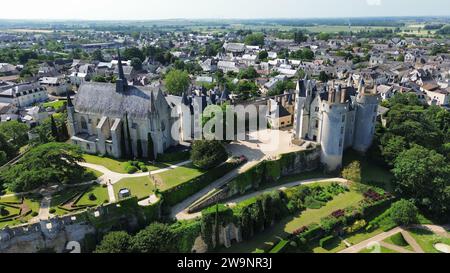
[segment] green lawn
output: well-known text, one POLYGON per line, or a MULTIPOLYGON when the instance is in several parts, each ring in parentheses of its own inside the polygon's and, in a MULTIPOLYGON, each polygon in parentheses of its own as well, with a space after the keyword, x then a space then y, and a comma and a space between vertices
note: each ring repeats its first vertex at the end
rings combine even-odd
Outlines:
POLYGON ((52 107, 56 110, 62 107, 63 107, 66 102, 66 100, 57 100, 59 101, 48 102, 43 104, 44 109, 45 108, 52 107))
POLYGON ((408 229, 408 231, 426 253, 440 253, 439 251, 434 248, 434 244, 438 243, 442 243, 450 245, 450 238, 445 238, 435 234, 431 231, 422 229, 412 228, 413 229, 408 229))
MULTIPOLYGON (((87 163, 89 163, 103 166, 110 170, 114 172, 125 174, 127 173, 125 169, 125 166, 128 161, 129 160, 113 159, 114 158, 96 156, 94 155, 84 154, 83 157, 87 163)), ((153 171, 169 166, 169 164, 163 163, 156 163, 152 165, 147 163, 146 165, 148 169, 148 171, 153 171)))
POLYGON ((408 250, 413 251, 413 249, 403 237, 400 232, 396 234, 395 234, 390 237, 385 239, 384 242, 401 247, 402 247, 408 250))
POLYGON ((308 209, 302 212, 299 216, 295 218, 286 225, 285 230, 290 233, 303 226, 306 226, 312 223, 319 223, 321 219, 329 215, 333 212, 339 209, 343 209, 350 206, 355 205, 363 199, 362 195, 354 191, 350 191, 335 197, 332 201, 328 202, 325 206, 319 209, 308 209))
POLYGON ((186 164, 188 165, 178 167, 178 168, 171 170, 155 175, 157 177, 163 181, 163 185, 158 185, 158 189, 165 190, 176 186, 182 184, 199 176, 205 173, 205 172, 197 168, 192 164, 186 164))
POLYGON ((102 187, 101 185, 96 185, 91 187, 91 188, 87 190, 76 204, 76 205, 81 206, 97 206, 109 201, 108 191, 106 187, 102 187), (95 200, 90 200, 89 198, 90 194, 94 194, 95 198, 95 200))
POLYGON ((393 192, 392 182, 393 176, 389 170, 382 166, 377 165, 375 162, 371 161, 368 157, 364 157, 360 155, 354 151, 349 150, 344 153, 343 166, 347 166, 349 164, 354 161, 359 161, 361 165, 361 183, 380 187, 390 192, 393 192))
POLYGON ((0 197, 0 203, 20 203, 21 199, 20 197, 16 195, 17 196, 4 197, 0 197))
MULTIPOLYGON (((30 212, 29 214, 25 216, 18 219, 4 222, 0 222, 0 228, 7 226, 11 227, 12 226, 19 225, 25 223, 34 217, 32 216, 30 212)), ((39 210, 40 204, 40 200, 36 200, 31 198, 32 197, 26 197, 23 202, 24 202, 32 212, 38 212, 39 210)), ((21 201, 20 197, 9 197, 0 199, 0 203, 3 202, 7 204, 7 203, 14 202, 16 203, 21 201)), ((10 216, 12 214, 18 214, 20 211, 20 209, 7 207, 6 209, 10 212, 10 216)), ((21 206, 19 205, 15 205, 14 203, 14 206, 21 206)), ((0 219, 2 218, 1 216, 0 219)))
POLYGON ((138 199, 143 199, 147 198, 152 194, 154 190, 154 186, 153 182, 148 178, 150 177, 144 176, 146 177, 130 178, 123 179, 113 185, 114 189, 114 193, 117 198, 118 198, 118 192, 122 189, 126 188, 130 190, 132 195, 138 197, 138 199))
MULTIPOLYGON (((231 253, 249 253, 264 249, 269 249, 279 240, 276 238, 285 238, 288 234, 301 227, 314 223, 319 223, 321 218, 329 216, 333 211, 357 204, 363 197, 361 194, 354 191, 350 191, 337 196, 323 207, 319 209, 308 209, 304 211, 297 217, 288 217, 277 223, 270 229, 269 229, 257 234, 249 240, 241 243, 232 245, 232 247, 228 249, 221 249, 220 251, 231 253)), ((339 242, 335 249, 343 249, 344 247, 339 242)), ((320 252, 318 248, 314 250, 320 252)), ((325 249, 321 252, 327 252, 325 249)))

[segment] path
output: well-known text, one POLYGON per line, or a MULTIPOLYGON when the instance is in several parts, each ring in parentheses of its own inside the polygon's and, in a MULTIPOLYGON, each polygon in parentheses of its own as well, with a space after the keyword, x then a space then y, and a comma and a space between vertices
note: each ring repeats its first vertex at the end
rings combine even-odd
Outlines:
POLYGON ((106 184, 107 186, 110 203, 113 203, 117 201, 114 191, 113 185, 123 179, 128 178, 149 177, 149 176, 165 172, 191 163, 191 161, 189 160, 176 164, 157 170, 149 172, 141 173, 130 174, 126 174, 114 172, 105 167, 104 166, 90 163, 81 162, 77 163, 81 166, 95 170, 104 173, 98 180, 101 184, 106 184))
MULTIPOLYGON (((358 253, 364 249, 366 249, 369 244, 378 242, 381 245, 388 248, 402 253, 411 252, 407 250, 400 247, 391 245, 382 241, 397 233, 401 232, 404 238, 413 249, 413 253, 424 253, 423 249, 420 246, 417 242, 409 233, 406 228, 398 227, 387 232, 384 232, 364 241, 359 243, 337 253, 358 253)), ((413 225, 409 227, 424 229, 432 231, 434 233, 447 238, 450 238, 450 236, 447 232, 449 226, 427 225, 413 225)))
MULTIPOLYGON (((262 194, 268 192, 276 190, 283 190, 287 188, 294 187, 299 185, 308 184, 322 183, 333 182, 346 183, 347 180, 340 178, 317 178, 315 179, 311 179, 287 183, 270 188, 250 193, 246 195, 237 197, 233 199, 228 201, 227 204, 231 206, 248 199, 262 194)), ((208 193, 213 189, 219 187, 208 187, 191 198, 173 207, 171 217, 180 220, 186 220, 193 219, 197 218, 201 216, 201 212, 193 213, 189 214, 186 210, 195 201, 202 197, 208 193)))

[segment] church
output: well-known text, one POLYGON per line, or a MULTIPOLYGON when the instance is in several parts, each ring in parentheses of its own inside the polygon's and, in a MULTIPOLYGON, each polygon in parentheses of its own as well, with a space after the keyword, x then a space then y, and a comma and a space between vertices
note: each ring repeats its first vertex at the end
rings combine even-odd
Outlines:
POLYGON ((346 87, 340 85, 330 84, 325 84, 321 90, 318 90, 315 81, 306 79, 299 81, 297 85, 293 127, 293 137, 294 141, 305 140, 315 141, 321 145, 321 160, 327 171, 333 171, 342 167, 343 152, 350 147, 359 152, 364 153, 371 147, 374 134, 379 101, 375 86, 371 89, 366 87, 363 79, 359 84, 358 89, 354 88, 351 77, 350 77, 346 87))
POLYGON ((130 157, 134 158, 151 157, 153 151, 153 159, 159 154, 163 154, 166 149, 179 143, 178 141, 173 139, 171 135, 171 128, 177 118, 171 118, 172 108, 159 88, 149 87, 137 87, 129 85, 123 73, 123 68, 119 53, 118 67, 119 75, 115 84, 109 83, 86 82, 81 85, 73 101, 68 95, 67 111, 68 115, 68 129, 72 143, 81 147, 83 151, 92 154, 108 155, 115 158, 130 157))

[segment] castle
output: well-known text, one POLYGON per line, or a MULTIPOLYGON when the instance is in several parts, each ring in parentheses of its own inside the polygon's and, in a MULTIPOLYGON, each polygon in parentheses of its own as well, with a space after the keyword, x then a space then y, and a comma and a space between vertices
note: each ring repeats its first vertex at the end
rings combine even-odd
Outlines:
POLYGON ((362 153, 366 152, 371 146, 374 134, 378 108, 379 99, 376 93, 376 86, 372 89, 366 88, 364 81, 360 81, 358 89, 354 88, 351 77, 350 77, 346 87, 332 83, 324 85, 319 92, 315 81, 306 79, 306 78, 297 82, 293 130, 293 140, 308 140, 320 143, 321 147, 321 160, 327 171, 333 171, 342 167, 342 163, 343 153, 345 149, 350 148, 362 153))

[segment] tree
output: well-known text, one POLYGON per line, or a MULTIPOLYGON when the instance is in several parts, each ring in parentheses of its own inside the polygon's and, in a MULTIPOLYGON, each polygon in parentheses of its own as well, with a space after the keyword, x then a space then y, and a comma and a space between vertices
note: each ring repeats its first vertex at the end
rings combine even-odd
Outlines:
POLYGON ((244 42, 246 45, 257 46, 264 46, 264 42, 265 38, 263 33, 252 33, 254 34, 250 34, 245 37, 244 42))
POLYGON ((174 235, 171 229, 168 225, 160 223, 152 223, 146 228, 137 233, 131 240, 132 251, 140 253, 168 253, 174 250, 171 246, 174 239, 174 235))
POLYGON ((308 38, 305 34, 304 31, 300 30, 294 33, 294 42, 298 44, 304 42, 305 42, 309 39, 308 38))
POLYGON ((17 154, 18 150, 18 149, 13 146, 1 132, 0 134, 0 151, 4 152, 6 154, 6 158, 9 159, 13 157, 17 154))
POLYGON ((132 60, 134 58, 138 58, 142 63, 145 59, 145 55, 144 54, 139 48, 135 47, 131 47, 124 50, 123 54, 123 58, 128 60, 132 60))
POLYGON ((53 115, 50 116, 51 120, 51 133, 55 140, 58 141, 59 141, 59 138, 58 129, 55 121, 53 115))
POLYGON ((134 69, 138 71, 142 70, 142 62, 138 57, 137 59, 136 57, 131 59, 131 65, 134 69))
POLYGON ((154 147, 153 140, 151 134, 152 133, 148 133, 148 138, 147 136, 148 142, 148 154, 147 156, 150 161, 154 161, 155 160, 154 147))
POLYGON ((319 79, 320 81, 325 83, 328 82, 328 81, 330 78, 326 72, 325 71, 321 71, 319 75, 319 79))
POLYGON ((345 179, 352 181, 356 183, 361 183, 361 166, 359 161, 354 161, 342 170, 342 177, 345 179))
POLYGON ((15 192, 23 192, 33 190, 45 185, 54 184, 66 184, 79 182, 83 177, 85 173, 85 169, 76 163, 84 161, 81 149, 77 146, 61 143, 48 143, 33 148, 27 153, 15 164, 2 171, 0 175, 0 179, 2 179, 9 189, 15 192))
POLYGON ((437 217, 447 215, 450 209, 450 198, 449 191, 450 187, 448 177, 450 177, 450 166, 446 160, 445 157, 433 150, 428 149, 418 145, 414 145, 408 150, 404 151, 395 159, 393 173, 395 177, 396 190, 403 196, 408 198, 412 198, 418 206, 430 212, 437 217))
POLYGON ((138 158, 142 158, 143 157, 142 144, 140 139, 138 139, 137 142, 137 156, 138 158))
POLYGON ((394 136, 389 137, 387 141, 383 140, 382 150, 381 152, 385 160, 388 164, 389 165, 393 165, 393 163, 397 157, 400 153, 407 149, 408 145, 409 144, 405 141, 404 137, 400 136, 392 135, 394 136))
POLYGON ((92 53, 92 55, 91 59, 95 61, 98 61, 103 62, 104 60, 104 58, 101 50, 98 49, 96 50, 92 53))
POLYGON ((165 80, 166 87, 169 93, 174 95, 178 95, 181 96, 183 92, 185 92, 188 88, 190 83, 190 79, 188 73, 184 71, 178 70, 174 69, 176 70, 172 70, 166 75, 165 80))
POLYGON ((259 75, 255 69, 254 67, 247 67, 249 68, 240 71, 238 77, 241 79, 254 79, 258 77, 259 77, 259 75))
POLYGON ((17 121, 11 121, 7 122, 4 122, 0 123, 0 134, 3 134, 7 139, 12 141, 10 143, 16 147, 17 149, 27 144, 28 140, 28 127, 25 123, 21 123, 17 121))
POLYGON ((8 159, 8 157, 6 153, 6 152, 0 150, 0 166, 1 166, 7 163, 8 159))
POLYGON ((268 52, 265 50, 261 51, 258 53, 258 59, 261 60, 266 60, 268 57, 268 52))
POLYGON ((207 170, 213 168, 226 161, 228 157, 228 155, 225 148, 221 142, 216 140, 199 140, 194 142, 192 145, 191 159, 194 165, 201 169, 207 170))
POLYGON ((416 223, 417 221, 418 210, 416 206, 412 202, 402 199, 402 200, 396 202, 396 203, 392 204, 390 211, 391 211, 391 217, 394 222, 399 225, 408 225, 416 223))
POLYGON ((123 231, 119 231, 115 232, 111 232, 105 235, 102 240, 100 244, 96 247, 95 253, 126 253, 130 251, 132 237, 127 233, 123 231))
POLYGON ((287 91, 295 89, 295 83, 291 81, 278 81, 275 85, 272 90, 268 90, 270 91, 266 94, 269 96, 274 96, 283 94, 286 90, 287 91))

